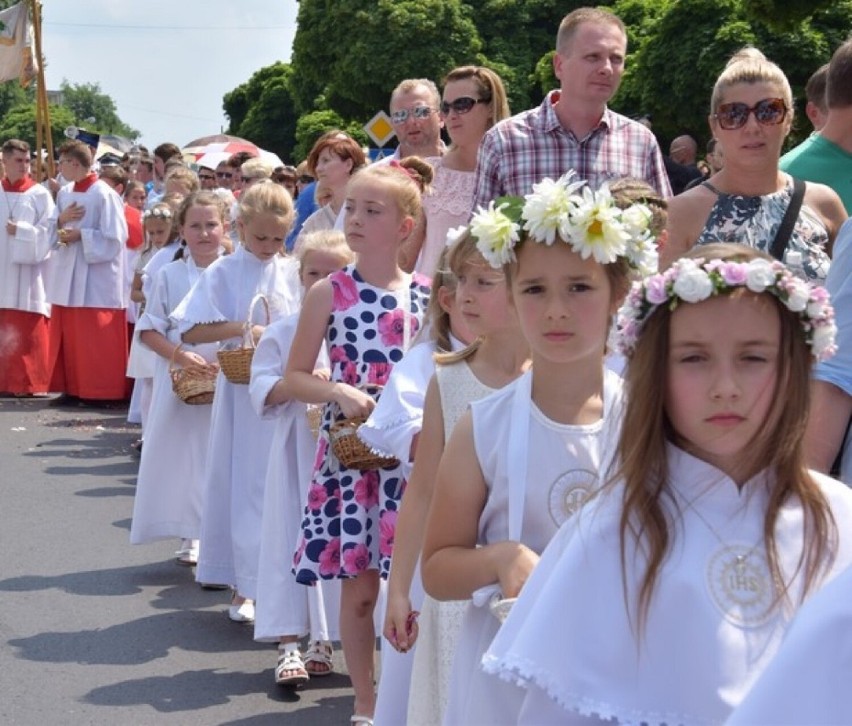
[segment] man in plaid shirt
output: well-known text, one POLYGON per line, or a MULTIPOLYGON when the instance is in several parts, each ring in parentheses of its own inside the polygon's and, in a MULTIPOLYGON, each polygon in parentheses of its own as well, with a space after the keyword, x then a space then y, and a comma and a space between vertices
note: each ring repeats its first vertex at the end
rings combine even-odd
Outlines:
POLYGON ((531 192, 533 184, 546 177, 557 178, 572 169, 594 189, 606 181, 627 176, 646 180, 664 197, 671 197, 671 188, 656 139, 646 127, 607 108, 607 103, 618 89, 624 68, 627 41, 624 24, 617 16, 603 9, 579 8, 566 16, 560 25, 554 62, 555 75, 560 80, 560 89, 550 92, 539 107, 521 113, 499 123, 487 132, 480 145, 476 174, 474 210, 503 195, 523 195, 531 192))

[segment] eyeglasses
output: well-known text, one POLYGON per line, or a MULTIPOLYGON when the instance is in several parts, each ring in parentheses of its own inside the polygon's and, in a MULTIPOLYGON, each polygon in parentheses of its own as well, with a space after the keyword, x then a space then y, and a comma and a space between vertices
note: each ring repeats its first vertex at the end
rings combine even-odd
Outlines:
POLYGON ((733 130, 741 128, 747 123, 749 114, 753 113, 757 122, 762 125, 779 125, 785 118, 788 110, 783 99, 779 98, 768 98, 760 101, 751 107, 741 102, 736 102, 721 104, 714 116, 723 130, 733 130))
POLYGON ((460 97, 450 102, 442 101, 440 108, 440 113, 446 117, 452 111, 458 114, 465 114, 471 111, 476 104, 483 103, 488 103, 492 99, 477 99, 470 97, 460 97))
POLYGON ((402 109, 392 112, 391 117, 392 124, 400 125, 404 123, 411 117, 418 120, 428 119, 435 110, 428 106, 417 106, 411 109, 402 109))
POLYGON ((221 172, 217 171, 216 174, 217 177, 227 179, 231 179, 234 175, 230 172, 221 172))

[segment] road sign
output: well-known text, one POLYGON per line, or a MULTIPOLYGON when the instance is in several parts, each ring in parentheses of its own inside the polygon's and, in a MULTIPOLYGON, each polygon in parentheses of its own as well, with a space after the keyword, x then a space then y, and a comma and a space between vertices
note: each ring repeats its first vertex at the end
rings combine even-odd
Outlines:
POLYGON ((384 111, 379 111, 363 128, 373 141, 379 147, 383 147, 395 134, 390 118, 384 111))

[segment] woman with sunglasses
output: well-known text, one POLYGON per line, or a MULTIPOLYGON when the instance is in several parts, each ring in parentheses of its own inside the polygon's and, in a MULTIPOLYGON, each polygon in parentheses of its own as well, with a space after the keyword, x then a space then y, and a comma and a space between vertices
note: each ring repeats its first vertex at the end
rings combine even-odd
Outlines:
POLYGON ((426 234, 415 268, 419 272, 430 277, 434 275, 440 255, 445 245, 447 233, 451 228, 466 224, 472 211, 476 162, 479 144, 486 131, 496 123, 510 115, 506 94, 501 78, 492 70, 477 66, 462 66, 451 71, 444 80, 443 100, 439 108, 452 144, 442 157, 430 157, 425 160, 433 167, 435 175, 431 187, 431 194, 424 197, 423 203, 426 220, 426 234))
POLYGON ((793 99, 789 82, 779 67, 754 48, 744 48, 732 57, 715 84, 711 100, 710 129, 725 153, 725 166, 700 185, 669 201, 669 238, 661 250, 661 268, 694 246, 717 241, 746 243, 785 262, 794 273, 805 279, 822 282, 828 271, 833 240, 847 215, 838 195, 827 186, 814 183, 794 183, 794 179, 778 168, 783 143, 791 128, 793 117, 793 99))

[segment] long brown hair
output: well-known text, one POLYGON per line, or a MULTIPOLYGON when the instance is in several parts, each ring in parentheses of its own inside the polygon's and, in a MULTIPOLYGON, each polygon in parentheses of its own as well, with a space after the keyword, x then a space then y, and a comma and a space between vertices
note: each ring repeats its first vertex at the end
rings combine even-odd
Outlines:
MULTIPOLYGON (((765 294, 778 309, 781 327, 776 388, 764 427, 747 445, 744 469, 753 475, 768 468, 773 481, 763 527, 766 554, 772 579, 780 588, 775 601, 788 600, 790 582, 802 571, 804 575, 803 598, 830 566, 836 553, 837 529, 826 498, 806 467, 803 446, 810 399, 808 384, 812 355, 803 335, 800 320, 772 295, 765 294), (780 569, 775 530, 781 507, 792 498, 800 499, 804 513, 804 545, 791 581, 785 583, 780 569)), ((636 603, 640 635, 647 616, 663 562, 673 546, 676 529, 670 527, 670 516, 661 499, 672 497, 665 443, 679 440, 666 413, 665 389, 668 376, 668 358, 671 309, 663 304, 648 319, 627 366, 625 384, 627 401, 618 449, 616 478, 624 482, 620 531, 620 546, 623 592, 627 603, 628 544, 633 544, 648 557, 636 603)), ((766 255, 736 244, 714 244, 692 249, 685 257, 746 261, 766 255)), ((742 288, 735 288, 731 294, 746 294, 742 288)))

